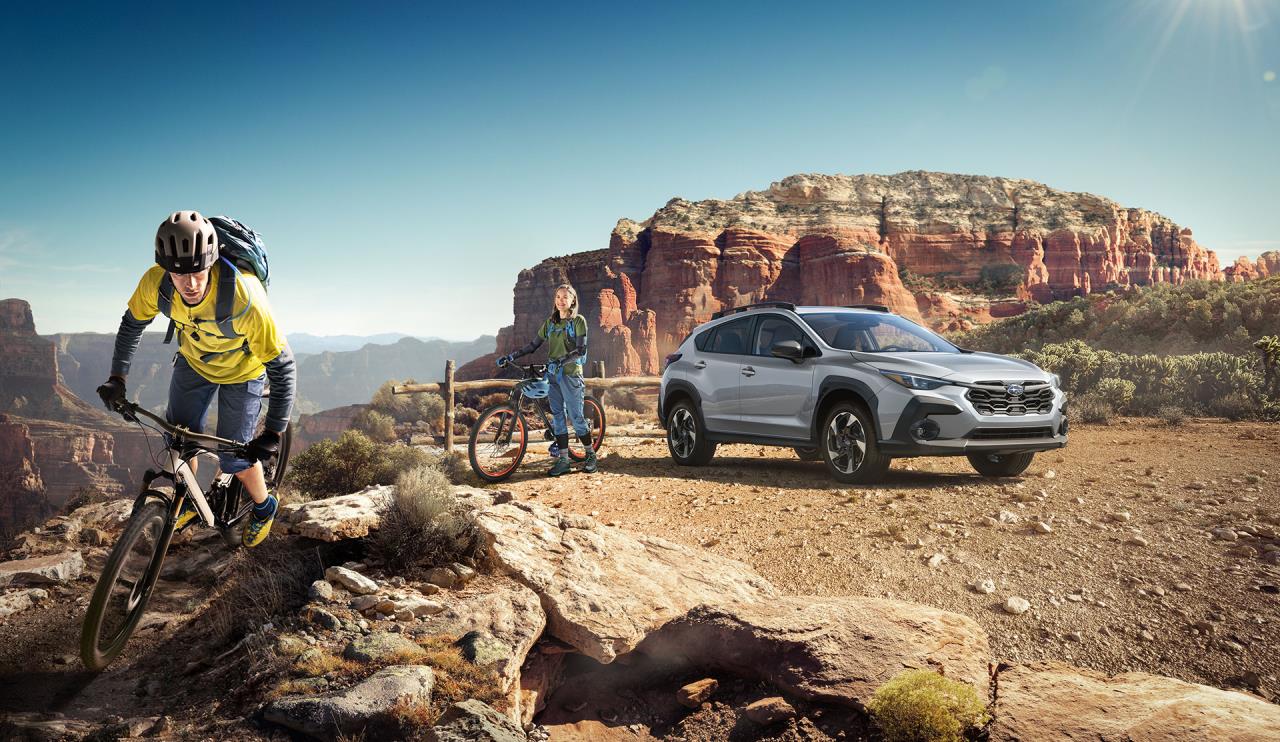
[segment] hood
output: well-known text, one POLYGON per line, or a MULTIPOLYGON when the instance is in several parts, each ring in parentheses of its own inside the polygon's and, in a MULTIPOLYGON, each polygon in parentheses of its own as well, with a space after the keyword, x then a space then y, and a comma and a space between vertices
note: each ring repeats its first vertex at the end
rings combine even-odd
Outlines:
POLYGON ((971 382, 993 380, 1005 381, 1050 380, 1051 375, 1028 361, 1001 355, 981 352, 960 353, 906 352, 882 353, 853 352, 849 354, 855 359, 878 369, 904 372, 953 380, 971 382))

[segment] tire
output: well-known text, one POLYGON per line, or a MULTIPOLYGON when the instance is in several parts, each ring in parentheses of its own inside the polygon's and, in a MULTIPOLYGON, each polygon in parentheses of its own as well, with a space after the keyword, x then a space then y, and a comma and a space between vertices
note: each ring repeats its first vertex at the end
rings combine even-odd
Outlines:
POLYGON ((103 669, 120 654, 144 613, 150 594, 163 562, 173 528, 169 504, 158 492, 153 491, 131 517, 129 523, 109 555, 88 607, 81 632, 81 658, 86 668, 95 672, 103 669))
POLYGON ((869 413, 861 405, 846 401, 835 404, 826 414, 820 434, 819 452, 832 476, 841 483, 869 483, 882 479, 891 462, 891 458, 880 454, 869 413))
POLYGON ((272 476, 267 481, 273 491, 277 490, 283 483, 287 473, 292 441, 293 425, 289 424, 281 435, 281 440, 277 455, 273 462, 272 476))
MULTIPOLYGON (((587 394, 584 398, 583 413, 590 427, 592 435, 592 447, 593 451, 599 451, 606 432, 606 420, 604 408, 597 398, 587 394)), ((570 433, 570 437, 568 454, 571 460, 578 462, 585 460, 585 452, 574 434, 570 433)))
POLYGON ((682 400, 672 406, 667 418, 667 443, 672 459, 680 466, 706 466, 715 455, 716 444, 708 439, 707 431, 699 412, 691 401, 682 400))
POLYGON ((822 459, 822 455, 818 448, 795 447, 794 450, 801 461, 812 462, 818 461, 822 459))
POLYGON ((1014 477, 1023 473, 1030 466, 1036 452, 1018 452, 1016 453, 993 453, 971 454, 967 455, 969 462, 978 473, 987 477, 1014 477))
POLYGON ((500 482, 508 478, 519 466, 525 454, 528 443, 528 429, 522 414, 510 404, 498 404, 490 407, 481 413, 472 428, 468 444, 468 455, 472 470, 485 482, 500 482))

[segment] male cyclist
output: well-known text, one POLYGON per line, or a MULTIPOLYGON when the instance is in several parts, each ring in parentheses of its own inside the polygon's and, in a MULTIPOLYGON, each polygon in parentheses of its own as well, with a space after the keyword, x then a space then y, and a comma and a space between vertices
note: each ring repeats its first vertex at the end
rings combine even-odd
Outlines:
MULTIPOLYGON (((272 315, 264 287, 253 272, 213 270, 219 263, 219 246, 216 231, 209 220, 196 211, 178 211, 161 224, 156 234, 155 265, 143 275, 121 320, 116 339, 110 378, 96 390, 108 408, 125 399, 125 379, 144 330, 160 311, 160 291, 173 291, 169 314, 179 337, 179 351, 175 358, 166 415, 169 422, 202 433, 214 394, 219 394, 216 436, 247 442, 245 458, 220 453, 220 470, 238 478, 255 503, 242 537, 244 545, 254 547, 266 539, 278 507, 277 497, 268 490, 261 463, 279 451, 280 435, 288 425, 296 384, 296 370, 293 356, 272 315), (235 291, 230 338, 219 330, 215 309, 218 291, 235 291), (270 380, 270 398, 263 434, 254 437, 266 381, 270 380), (234 285, 219 286, 230 275, 234 285)), ((197 516, 189 504, 180 514, 175 527, 182 528, 197 516)))

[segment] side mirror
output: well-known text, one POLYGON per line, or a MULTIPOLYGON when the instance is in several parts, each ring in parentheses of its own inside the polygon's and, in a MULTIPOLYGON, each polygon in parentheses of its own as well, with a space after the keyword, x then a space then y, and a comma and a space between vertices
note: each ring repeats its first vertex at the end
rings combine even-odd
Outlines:
POLYGON ((798 341, 789 340, 774 344, 771 348, 771 354, 776 357, 786 358, 795 363, 800 363, 803 359, 805 355, 804 350, 798 341))

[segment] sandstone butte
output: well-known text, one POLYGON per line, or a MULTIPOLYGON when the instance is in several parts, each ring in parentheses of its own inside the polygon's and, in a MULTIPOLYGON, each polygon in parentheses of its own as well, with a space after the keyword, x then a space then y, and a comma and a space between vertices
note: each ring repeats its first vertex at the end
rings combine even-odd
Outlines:
POLYGON ((0 299, 0 530, 18 531, 62 509, 78 490, 87 488, 115 493, 121 491, 122 482, 138 482, 150 458, 142 435, 79 399, 61 383, 54 343, 37 335, 30 306, 24 299, 0 299))
POLYGON ((676 197, 643 222, 620 219, 611 235, 608 248, 548 259, 519 273, 514 292, 514 324, 499 330, 497 353, 469 363, 459 371, 459 378, 491 377, 493 359, 528 342, 549 312, 555 285, 567 281, 577 288, 591 334, 590 360, 604 362, 609 375, 657 374, 665 357, 697 326, 721 309, 762 301, 836 305, 874 303, 940 329, 957 329, 1024 311, 1029 301, 1046 302, 1111 288, 1182 282, 1190 279, 1247 280, 1278 272, 1280 252, 1220 270, 1217 256, 1194 241, 1192 232, 1160 214, 1090 194, 1063 192, 1029 180, 914 171, 885 176, 793 175, 763 190, 745 192, 731 199, 692 202, 676 197), (1009 270, 1023 278, 995 299, 966 289, 1009 270))

